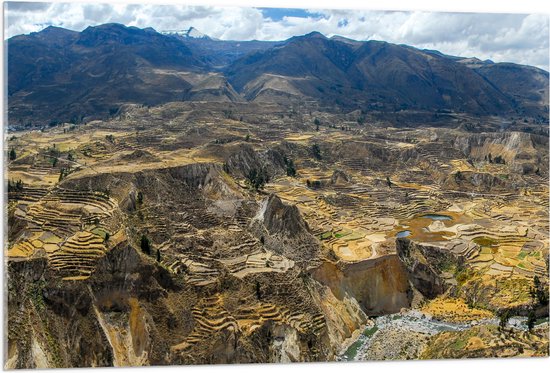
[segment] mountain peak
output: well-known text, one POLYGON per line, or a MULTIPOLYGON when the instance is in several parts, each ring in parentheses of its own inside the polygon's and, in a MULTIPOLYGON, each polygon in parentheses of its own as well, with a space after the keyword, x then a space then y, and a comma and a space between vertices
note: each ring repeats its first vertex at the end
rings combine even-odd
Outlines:
POLYGON ((317 31, 314 31, 304 35, 304 37, 309 38, 319 38, 326 39, 326 37, 321 33, 317 31))
POLYGON ((48 35, 76 35, 79 33, 76 31, 74 31, 60 27, 50 25, 40 31, 31 33, 31 34, 35 35, 39 35, 43 36, 48 35))
POLYGON ((61 31, 69 31, 63 28, 51 25, 49 25, 41 31, 40 32, 46 33, 50 32, 61 31))
POLYGON ((184 38, 197 39, 211 39, 209 36, 201 32, 197 29, 195 27, 191 26, 189 29, 185 30, 169 30, 162 32, 163 34, 172 35, 177 35, 184 38))
POLYGON ((307 34, 302 35, 298 36, 294 36, 286 40, 285 42, 299 41, 316 39, 325 40, 329 40, 326 36, 321 33, 317 31, 314 31, 307 34))
POLYGON ((200 32, 200 31, 193 27, 190 27, 187 32, 187 36, 189 37, 198 38, 202 38, 206 37, 206 35, 200 32))
MULTIPOLYGON (((49 44, 54 44, 61 45, 77 37, 79 33, 78 32, 51 25, 37 32, 32 32, 29 36, 36 39, 49 44)), ((24 38, 24 35, 19 35, 24 38)))

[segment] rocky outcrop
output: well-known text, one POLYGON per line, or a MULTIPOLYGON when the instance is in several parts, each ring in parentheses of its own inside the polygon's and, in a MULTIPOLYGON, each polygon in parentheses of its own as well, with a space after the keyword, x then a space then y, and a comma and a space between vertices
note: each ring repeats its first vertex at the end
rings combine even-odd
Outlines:
POLYGON ((223 76, 214 74, 213 75, 209 75, 191 88, 186 96, 186 100, 195 101, 222 102, 241 102, 245 100, 236 92, 223 76))
POLYGON ((5 368, 20 369, 62 367, 112 366, 113 360, 112 351, 91 310, 92 301, 88 291, 82 284, 62 281, 52 270, 48 269, 45 257, 21 261, 10 261, 7 270, 8 281, 7 302, 9 311, 7 332, 8 346, 7 360, 5 368))
POLYGON ((327 328, 330 344, 335 351, 340 350, 345 340, 356 334, 367 321, 368 318, 356 299, 352 295, 347 295, 341 299, 337 298, 329 286, 320 282, 312 277, 311 288, 315 291, 310 292, 321 309, 324 316, 327 328))
POLYGON ((242 144, 226 157, 225 168, 231 174, 246 178, 252 170, 265 170, 269 178, 283 174, 285 167, 285 159, 283 154, 277 150, 271 149, 264 152, 257 152, 253 147, 248 144, 242 144))
POLYGON ((120 159, 126 162, 155 162, 159 161, 159 158, 155 156, 148 151, 139 149, 137 149, 131 153, 121 156, 120 159))
POLYGON ((320 245, 318 241, 310 232, 308 225, 301 216, 300 212, 296 206, 283 203, 279 197, 273 194, 263 201, 258 212, 253 220, 252 228, 264 243, 267 248, 296 262, 306 266, 311 265, 310 260, 317 259, 320 248, 320 245))
POLYGON ((340 185, 347 184, 351 182, 351 180, 350 176, 345 173, 344 171, 340 170, 335 170, 332 175, 330 180, 330 184, 333 185, 340 185))
POLYGON ((302 218, 298 209, 295 205, 288 205, 283 203, 280 198, 273 194, 268 198, 265 208, 265 211, 263 215, 264 224, 270 235, 286 235, 291 238, 310 233, 306 222, 302 218))
POLYGON ((412 285, 425 297, 431 299, 441 294, 447 289, 442 275, 442 269, 448 266, 449 263, 456 262, 458 259, 446 250, 432 245, 417 243, 406 238, 397 238, 396 243, 397 254, 400 260, 404 265, 408 274, 408 278, 412 285))
POLYGON ((474 160, 498 163, 504 163, 510 167, 516 172, 524 174, 533 173, 539 170, 539 173, 546 171, 544 158, 548 156, 548 137, 522 132, 493 132, 489 133, 472 134, 468 136, 459 136, 453 142, 454 148, 459 150, 469 158, 474 160))
POLYGON ((458 190, 482 192, 489 192, 509 189, 511 181, 489 173, 466 171, 460 171, 446 176, 443 182, 444 188, 452 190, 458 190))

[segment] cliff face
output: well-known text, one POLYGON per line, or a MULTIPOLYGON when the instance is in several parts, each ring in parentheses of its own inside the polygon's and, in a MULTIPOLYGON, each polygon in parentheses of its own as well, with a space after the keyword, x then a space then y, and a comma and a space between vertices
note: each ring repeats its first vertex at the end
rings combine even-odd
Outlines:
POLYGON ((247 144, 243 144, 232 148, 229 152, 225 166, 229 173, 246 178, 252 170, 265 170, 268 176, 272 178, 276 175, 280 175, 284 173, 285 167, 284 156, 280 151, 271 149, 264 152, 259 152, 253 149, 253 147, 247 144))
POLYGON ((310 267, 318 263, 318 258, 320 250, 320 245, 318 241, 310 232, 308 225, 303 219, 297 207, 296 206, 283 203, 280 198, 273 194, 263 201, 253 221, 253 227, 258 235, 262 237, 267 247, 280 254, 306 266, 310 267))
POLYGON ((518 172, 524 174, 535 173, 537 169, 541 172, 547 172, 546 168, 548 153, 548 138, 543 136, 522 132, 496 132, 490 133, 472 134, 468 136, 457 137, 453 142, 455 149, 459 150, 471 159, 479 161, 485 161, 499 163, 504 163, 510 167, 514 172, 518 172), (499 160, 495 160, 498 156, 499 160))
POLYGON ((279 235, 284 234, 291 238, 309 234, 309 229, 306 222, 302 218, 296 206, 292 205, 287 205, 282 202, 279 197, 272 195, 267 200, 263 217, 264 224, 270 235, 279 235))
POLYGON ((406 270, 398 258, 394 255, 389 255, 380 258, 351 263, 336 265, 330 262, 325 262, 313 271, 313 277, 330 288, 337 299, 342 300, 349 298, 355 299, 365 314, 370 315, 379 315, 398 312, 403 308, 410 306, 411 296, 410 288, 406 270))
POLYGON ((396 243, 397 253, 406 270, 409 279, 412 285, 425 297, 431 299, 441 294, 447 289, 442 275, 442 269, 450 263, 456 263, 458 259, 447 251, 431 245, 419 244, 406 238, 397 238, 396 243))

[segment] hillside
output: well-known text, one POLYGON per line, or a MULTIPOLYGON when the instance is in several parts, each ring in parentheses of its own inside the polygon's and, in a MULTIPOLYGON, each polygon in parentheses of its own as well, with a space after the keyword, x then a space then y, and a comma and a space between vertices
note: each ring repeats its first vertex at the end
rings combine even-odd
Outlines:
POLYGON ((202 100, 209 96, 222 101, 236 102, 242 100, 285 104, 308 102, 331 111, 347 111, 358 110, 388 114, 398 112, 429 113, 439 112, 460 113, 478 116, 495 116, 542 121, 548 118, 548 72, 532 67, 447 56, 436 51, 424 51, 412 47, 371 40, 362 42, 339 37, 328 38, 316 32, 279 42, 245 41, 221 41, 206 36, 197 38, 178 34, 161 34, 150 28, 142 29, 115 24, 105 24, 78 32, 51 27, 37 33, 16 36, 8 40, 8 105, 10 126, 17 129, 26 126, 41 126, 60 121, 80 122, 112 115, 126 104, 153 105, 176 101, 202 100), (218 83, 214 93, 212 81, 218 83), (207 87, 207 92, 198 92, 207 87))

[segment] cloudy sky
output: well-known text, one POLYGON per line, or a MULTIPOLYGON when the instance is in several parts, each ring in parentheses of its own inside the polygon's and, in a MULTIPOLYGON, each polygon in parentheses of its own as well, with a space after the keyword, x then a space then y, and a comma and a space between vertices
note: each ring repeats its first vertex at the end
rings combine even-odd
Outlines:
POLYGON ((280 40, 318 30, 327 36, 339 35, 358 40, 380 40, 411 45, 421 48, 436 49, 448 54, 489 59, 498 62, 513 62, 532 65, 549 70, 549 14, 440 13, 421 11, 404 11, 344 10, 230 7, 142 4, 103 4, 98 2, 84 3, 35 3, 9 2, 5 14, 5 37, 35 32, 52 25, 80 31, 89 26, 111 22, 140 27, 152 27, 158 31, 183 30, 192 26, 212 37, 229 40, 280 40))

